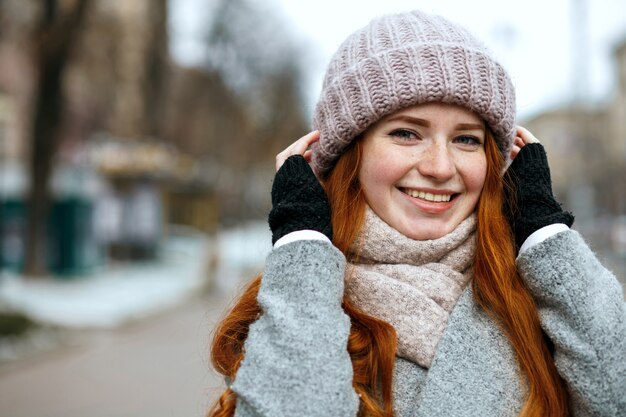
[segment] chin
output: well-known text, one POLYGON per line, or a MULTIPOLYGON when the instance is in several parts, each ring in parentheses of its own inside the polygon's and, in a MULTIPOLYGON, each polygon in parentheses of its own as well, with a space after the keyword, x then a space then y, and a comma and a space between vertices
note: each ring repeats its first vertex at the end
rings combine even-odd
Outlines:
POLYGON ((407 230, 399 230, 402 234, 414 240, 433 240, 438 239, 444 236, 452 231, 448 226, 443 225, 439 226, 436 226, 432 228, 422 229, 424 228, 418 229, 414 228, 407 230))

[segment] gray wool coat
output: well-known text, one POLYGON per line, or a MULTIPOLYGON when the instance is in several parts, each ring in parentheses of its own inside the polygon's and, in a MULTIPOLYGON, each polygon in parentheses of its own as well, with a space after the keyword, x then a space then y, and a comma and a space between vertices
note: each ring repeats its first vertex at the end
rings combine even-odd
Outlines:
MULTIPOLYGON (((231 387, 238 395, 235 415, 239 417, 318 416, 356 417, 360 402, 352 387, 352 366, 346 347, 351 322, 341 308, 345 259, 339 250, 327 242, 306 240, 293 242, 274 250, 268 257, 258 300, 264 312, 251 326, 245 346, 245 357, 231 387)), ((554 344, 556 366, 567 384, 574 416, 626 416, 626 310, 620 285, 612 274, 601 265, 577 232, 569 230, 559 233, 532 247, 521 255, 517 261, 519 270, 537 303, 543 328, 554 344)), ((523 405, 527 391, 525 379, 520 373, 512 347, 496 323, 478 307, 468 285, 452 312, 430 369, 396 357, 393 387, 395 416, 399 417, 516 416, 523 405)))

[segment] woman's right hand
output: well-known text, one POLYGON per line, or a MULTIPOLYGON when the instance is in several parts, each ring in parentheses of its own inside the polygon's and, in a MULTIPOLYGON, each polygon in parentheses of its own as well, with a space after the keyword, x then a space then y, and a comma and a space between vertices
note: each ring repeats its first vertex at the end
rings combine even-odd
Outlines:
POLYGON ((308 163, 311 157, 310 145, 319 139, 319 131, 314 131, 296 141, 276 156, 276 167, 277 171, 272 188, 272 207, 268 218, 270 227, 272 231, 272 244, 288 233, 299 230, 314 230, 322 233, 332 240, 332 228, 329 202, 325 192, 308 163))

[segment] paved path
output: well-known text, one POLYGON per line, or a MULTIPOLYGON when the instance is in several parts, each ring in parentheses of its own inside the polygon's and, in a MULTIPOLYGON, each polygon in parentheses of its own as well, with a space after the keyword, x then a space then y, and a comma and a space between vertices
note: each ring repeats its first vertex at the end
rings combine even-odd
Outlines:
POLYGON ((206 298, 188 301, 185 305, 142 322, 128 325, 116 330, 92 333, 76 346, 15 363, 0 370, 0 416, 17 417, 193 417, 203 416, 212 400, 221 390, 221 380, 210 369, 208 362, 208 343, 212 326, 219 320, 229 299, 206 298))

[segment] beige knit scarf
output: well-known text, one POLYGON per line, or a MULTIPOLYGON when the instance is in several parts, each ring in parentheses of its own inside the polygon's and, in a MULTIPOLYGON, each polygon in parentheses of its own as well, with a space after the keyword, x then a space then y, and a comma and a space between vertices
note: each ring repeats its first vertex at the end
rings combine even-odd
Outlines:
POLYGON ((350 301, 363 312, 390 324, 395 328, 398 338, 397 355, 429 368, 435 354, 437 345, 444 332, 449 314, 472 276, 471 267, 475 250, 475 214, 465 220, 450 234, 434 240, 418 241, 410 239, 388 225, 368 207, 366 213, 365 223, 348 258, 350 263, 346 275, 346 293, 350 301))

